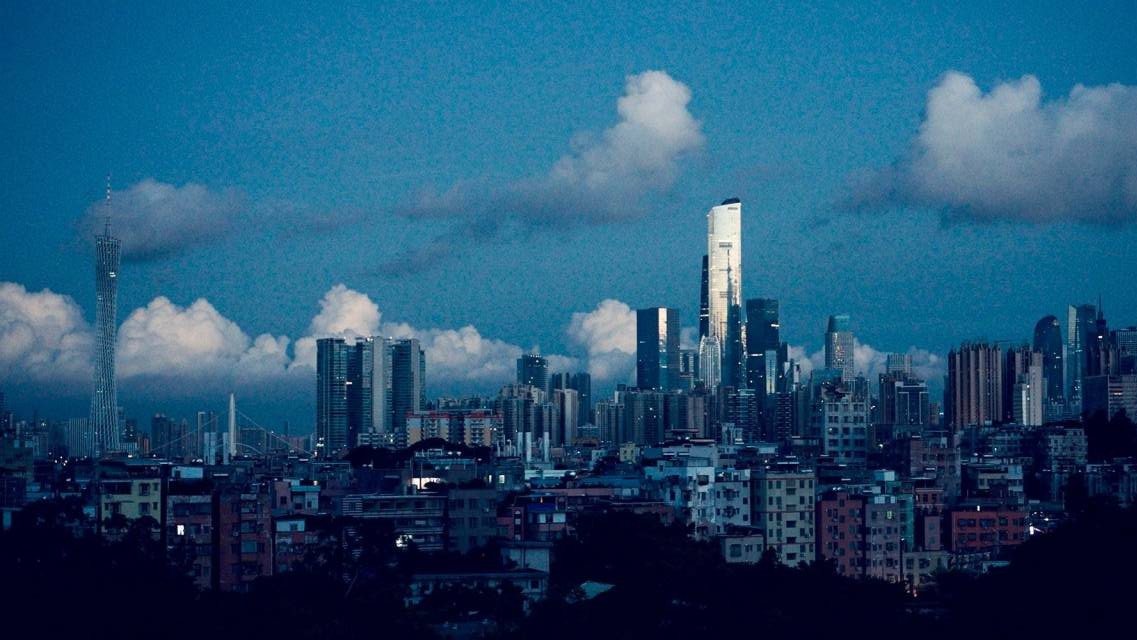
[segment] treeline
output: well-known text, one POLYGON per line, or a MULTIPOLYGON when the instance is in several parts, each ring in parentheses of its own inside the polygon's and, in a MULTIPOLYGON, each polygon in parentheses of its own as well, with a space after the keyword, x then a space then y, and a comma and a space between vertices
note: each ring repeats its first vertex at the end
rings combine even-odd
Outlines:
POLYGON ((778 565, 769 554, 756 566, 728 565, 711 545, 690 541, 683 530, 619 513, 582 521, 579 539, 560 544, 552 597, 521 625, 514 637, 577 638, 673 638, 749 636, 795 637, 984 638, 1036 638, 1098 634, 1113 629, 1128 637, 1134 628, 1131 607, 1137 594, 1137 509, 1124 510, 1100 501, 1089 501, 1075 517, 1049 534, 1033 538, 1016 550, 1008 567, 995 568, 982 575, 942 574, 938 589, 910 598, 900 586, 877 581, 856 581, 838 576, 825 561, 799 569, 778 565), (581 582, 589 579, 615 584, 615 588, 591 600, 566 605, 581 582))
POLYGON ((775 637, 867 636, 937 638, 1054 637, 1061 633, 1096 634, 1109 628, 1129 635, 1137 562, 1137 513, 1090 501, 1074 520, 1019 547, 1010 565, 981 576, 942 575, 938 591, 912 598, 898 585, 841 578, 824 561, 805 568, 784 567, 768 556, 755 566, 727 565, 713 544, 692 541, 681 526, 664 526, 653 518, 621 513, 582 516, 577 537, 557 543, 549 598, 524 616, 519 592, 456 588, 438 590, 413 610, 403 606, 411 572, 439 570, 473 570, 498 566, 499 554, 491 547, 461 558, 395 550, 390 531, 369 523, 332 521, 323 529, 322 541, 296 571, 258 580, 247 594, 200 592, 163 558, 161 548, 145 527, 131 527, 115 543, 79 534, 73 524, 83 516, 77 503, 36 503, 19 514, 11 530, 0 534, 0 611, 9 627, 54 637, 215 639, 261 637, 298 638, 430 638, 448 632, 447 622, 466 623, 500 638, 677 638, 769 635, 775 637), (614 587, 589 600, 585 582, 603 583, 614 587))

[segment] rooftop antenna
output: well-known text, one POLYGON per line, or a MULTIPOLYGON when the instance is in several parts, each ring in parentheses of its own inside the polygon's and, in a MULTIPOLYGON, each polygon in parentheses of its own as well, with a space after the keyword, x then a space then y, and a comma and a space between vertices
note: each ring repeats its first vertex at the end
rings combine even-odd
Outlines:
POLYGON ((104 235, 109 236, 110 234, 109 228, 110 224, 111 202, 111 176, 109 172, 106 176, 105 201, 105 222, 104 235))

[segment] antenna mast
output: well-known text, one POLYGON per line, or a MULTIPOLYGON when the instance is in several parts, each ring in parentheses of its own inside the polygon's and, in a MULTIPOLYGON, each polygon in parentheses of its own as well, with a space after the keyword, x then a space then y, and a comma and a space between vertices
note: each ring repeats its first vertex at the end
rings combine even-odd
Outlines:
POLYGON ((109 172, 106 176, 105 201, 104 207, 105 219, 104 235, 109 236, 110 234, 109 228, 110 226, 111 200, 111 176, 109 172))

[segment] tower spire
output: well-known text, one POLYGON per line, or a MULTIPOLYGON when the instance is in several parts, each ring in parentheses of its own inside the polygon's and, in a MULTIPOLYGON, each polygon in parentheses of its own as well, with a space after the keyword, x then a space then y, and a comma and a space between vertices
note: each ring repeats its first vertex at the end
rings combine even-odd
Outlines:
POLYGON ((111 202, 111 177, 110 173, 106 173, 106 180, 104 210, 105 218, 104 235, 110 236, 110 224, 111 202))

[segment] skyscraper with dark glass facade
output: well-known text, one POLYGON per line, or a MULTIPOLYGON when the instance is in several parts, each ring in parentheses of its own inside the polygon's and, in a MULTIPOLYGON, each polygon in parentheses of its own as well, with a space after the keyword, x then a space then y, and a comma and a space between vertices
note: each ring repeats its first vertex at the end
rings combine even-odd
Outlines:
POLYGON ((747 329, 746 360, 746 386, 756 391, 760 399, 771 393, 780 390, 778 382, 782 375, 786 359, 786 351, 780 343, 779 302, 773 299, 757 298, 746 301, 746 325, 747 329))
POLYGON ((1067 335, 1066 366, 1066 397, 1076 405, 1081 399, 1082 380, 1086 373, 1089 357, 1089 349, 1095 329, 1096 317, 1096 307, 1090 303, 1077 306, 1068 305, 1067 316, 1067 335))
POLYGON ((641 389, 670 390, 678 389, 680 385, 679 368, 680 320, 678 310, 666 308, 650 308, 637 310, 637 387, 641 389))
POLYGON ((1049 315, 1039 320, 1034 329, 1033 344, 1033 349, 1041 353, 1043 360, 1043 370, 1047 400, 1054 401, 1063 399, 1065 395, 1065 374, 1063 352, 1063 345, 1060 322, 1055 316, 1049 315))
POLYGON ((353 349, 343 338, 326 338, 317 340, 317 369, 316 452, 322 456, 334 456, 348 447, 349 428, 348 423, 348 388, 351 383, 349 379, 349 363, 353 349))
POLYGON ((517 383, 520 384, 533 386, 544 391, 548 390, 549 373, 548 370, 548 360, 541 356, 534 354, 523 354, 517 361, 517 383))

